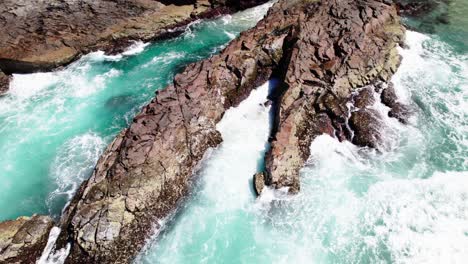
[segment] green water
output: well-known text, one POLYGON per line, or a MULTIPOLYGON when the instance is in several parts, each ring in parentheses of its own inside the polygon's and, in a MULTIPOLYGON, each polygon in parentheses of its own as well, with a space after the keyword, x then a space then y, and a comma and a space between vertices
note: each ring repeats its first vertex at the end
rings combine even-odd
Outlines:
POLYGON ((58 216, 65 205, 81 182, 89 176, 101 152, 119 131, 128 125, 135 113, 152 98, 156 90, 164 88, 184 65, 203 59, 218 51, 229 41, 242 31, 254 25, 261 16, 255 16, 256 11, 250 13, 227 16, 220 19, 193 24, 188 31, 178 38, 154 43, 145 47, 142 43, 137 43, 126 54, 115 56, 106 56, 100 52, 89 54, 60 72, 14 75, 10 93, 0 99, 0 221, 34 213, 58 216))

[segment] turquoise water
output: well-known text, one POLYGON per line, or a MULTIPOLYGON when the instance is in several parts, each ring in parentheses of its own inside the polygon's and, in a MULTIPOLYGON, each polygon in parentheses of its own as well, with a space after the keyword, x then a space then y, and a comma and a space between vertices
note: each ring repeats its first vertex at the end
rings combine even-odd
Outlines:
MULTIPOLYGON (((261 168, 270 126, 270 109, 263 106, 270 84, 261 86, 236 108, 230 109, 218 125, 225 141, 203 163, 192 196, 172 219, 159 219, 164 224, 137 259, 137 263, 465 263, 468 258, 468 48, 466 44, 468 23, 464 14, 467 7, 457 0, 446 6, 451 24, 432 23, 435 17, 405 21, 425 34, 408 31, 407 36, 408 49, 399 49, 404 61, 393 79, 400 100, 413 106, 415 113, 407 127, 388 117, 382 121, 387 125, 383 131, 382 154, 325 136, 317 137, 311 145, 311 157, 301 173, 302 183, 300 195, 287 196, 285 190, 266 190, 258 200, 251 189, 252 175, 261 168)), ((99 154, 116 133, 128 124, 135 112, 151 98, 155 90, 163 88, 182 65, 209 56, 242 30, 252 26, 264 15, 268 5, 235 15, 193 25, 182 37, 145 46, 138 42, 128 53, 118 56, 105 56, 100 53, 92 53, 60 72, 15 76, 10 94, 0 99, 0 220, 35 213, 49 213, 57 216, 78 184, 88 176, 99 154)), ((379 103, 374 108, 385 116, 389 109, 379 103)))
POLYGON ((0 220, 11 219, 24 215, 31 215, 35 213, 59 216, 62 209, 80 183, 89 176, 100 154, 106 146, 121 129, 127 126, 136 112, 152 98, 156 90, 164 88, 172 79, 175 73, 183 68, 186 64, 203 59, 218 51, 229 41, 242 31, 253 26, 262 15, 256 15, 258 11, 254 10, 249 12, 228 16, 212 21, 195 23, 179 38, 149 44, 137 43, 126 52, 116 56, 106 56, 101 52, 89 54, 61 71, 14 76, 9 94, 0 99, 0 220))

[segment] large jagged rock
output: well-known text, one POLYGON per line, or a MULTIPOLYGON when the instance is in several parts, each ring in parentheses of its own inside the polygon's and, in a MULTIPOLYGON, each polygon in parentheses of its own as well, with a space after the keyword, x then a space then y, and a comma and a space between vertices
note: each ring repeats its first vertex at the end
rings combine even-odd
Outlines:
POLYGON ((182 73, 176 76, 172 85, 157 93, 156 97, 135 117, 131 126, 120 134, 107 149, 99 161, 91 178, 82 185, 64 214, 61 225, 64 231, 59 237, 59 247, 71 242, 71 251, 67 263, 127 263, 143 246, 148 238, 158 226, 158 219, 162 219, 173 213, 177 205, 190 189, 191 176, 208 148, 217 146, 222 140, 216 126, 227 109, 238 104, 249 95, 250 91, 267 81, 278 64, 282 54, 283 41, 288 34, 288 29, 277 23, 282 10, 278 5, 273 10, 274 14, 261 21, 256 28, 243 33, 220 53, 207 60, 189 65, 182 73))
POLYGON ((291 10, 287 15, 295 16, 298 21, 294 28, 291 38, 289 57, 283 59, 282 73, 284 82, 281 93, 276 99, 278 106, 276 129, 271 148, 266 157, 266 184, 275 188, 288 187, 291 194, 299 191, 299 171, 309 157, 311 141, 318 135, 327 133, 342 139, 352 140, 353 135, 358 138, 375 139, 368 141, 353 140, 360 145, 375 146, 376 136, 375 129, 378 125, 374 124, 378 119, 373 113, 363 109, 352 117, 355 131, 351 131, 348 122, 350 111, 348 105, 351 101, 353 91, 381 81, 388 81, 399 65, 400 59, 396 47, 403 40, 404 30, 392 1, 380 0, 363 1, 345 0, 331 0, 327 1, 303 1, 302 7, 291 10))
MULTIPOLYGON (((115 139, 100 159, 91 178, 83 183, 62 218, 61 225, 63 231, 59 238, 59 247, 71 242, 71 251, 67 263, 97 262, 102 263, 126 263, 141 249, 148 237, 158 225, 158 220, 168 217, 190 190, 192 174, 208 149, 217 146, 223 140, 215 127, 228 107, 235 106, 249 95, 251 90, 273 77, 280 80, 281 86, 269 96, 277 115, 271 137, 272 147, 266 157, 266 172, 255 177, 258 191, 263 187, 260 179, 273 188, 288 187, 291 193, 299 191, 299 173, 310 153, 309 147, 315 137, 324 133, 350 140, 354 137, 348 122, 351 112, 347 105, 353 101, 371 102, 362 96, 356 97, 354 92, 387 81, 397 69, 400 59, 395 46, 402 41, 404 31, 392 2, 385 0, 356 1, 352 0, 280 0, 271 8, 266 17, 253 29, 243 33, 220 53, 207 60, 189 65, 183 72, 175 77, 173 84, 162 91, 135 117, 134 122, 115 139)), ((354 133, 370 134, 369 126, 361 125, 357 117, 354 133)))
POLYGON ((242 0, 221 2, 214 0, 88 0, 83 1, 69 0, 54 1, 44 0, 2 0, 0 6, 0 68, 5 74, 20 73, 29 73, 39 71, 48 71, 76 60, 82 54, 99 49, 112 53, 119 52, 130 45, 132 40, 138 40, 149 41, 155 39, 173 36, 183 31, 183 27, 192 21, 201 18, 208 18, 224 13, 229 13, 267 0, 246 1, 242 0))
POLYGON ((49 232, 53 226, 53 222, 51 218, 46 216, 40 216, 36 215, 30 218, 28 217, 21 217, 15 220, 7 221, 0 223, 0 263, 7 263, 11 264, 16 263, 22 263, 26 264, 35 263, 40 256, 44 248, 47 243, 49 232))

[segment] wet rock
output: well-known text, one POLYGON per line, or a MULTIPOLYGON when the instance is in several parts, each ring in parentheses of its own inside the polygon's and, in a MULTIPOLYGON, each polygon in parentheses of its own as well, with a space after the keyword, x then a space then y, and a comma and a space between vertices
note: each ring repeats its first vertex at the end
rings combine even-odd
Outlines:
POLYGON ((395 103, 392 107, 388 114, 389 117, 392 117, 398 119, 401 123, 406 124, 407 124, 413 112, 411 108, 409 106, 399 103, 395 103))
POLYGON ((367 107, 372 106, 375 102, 374 94, 374 90, 373 86, 368 86, 359 91, 357 95, 353 97, 354 104, 354 107, 361 109, 365 109, 367 107))
POLYGON ((53 226, 53 222, 51 218, 46 216, 40 216, 36 215, 31 217, 21 217, 15 220, 7 221, 0 223, 0 263, 26 263, 24 264, 34 263, 41 255, 44 248, 47 243, 49 232, 53 226))
POLYGON ((388 114, 391 117, 396 118, 401 122, 405 124, 407 124, 412 112, 411 107, 400 102, 398 102, 398 98, 395 91, 393 83, 389 83, 388 87, 382 91, 381 96, 382 103, 391 108, 388 114))
POLYGON ((0 96, 6 92, 8 91, 9 83, 9 77, 6 75, 0 70, 0 96))
POLYGON ((383 103, 389 107, 391 107, 397 102, 398 98, 395 91, 393 83, 389 83, 387 88, 383 89, 381 93, 381 99, 382 103, 383 103))
POLYGON ((254 189, 255 189, 257 195, 261 195, 262 192, 265 186, 265 177, 264 172, 259 172, 261 173, 256 173, 253 178, 254 189))
POLYGON ((378 143, 382 139, 380 134, 381 128, 381 119, 376 111, 372 109, 368 109, 364 110, 360 110, 352 113, 351 117, 349 121, 351 129, 354 131, 354 136, 351 142, 359 146, 363 146, 367 147, 376 148, 378 143))
MULTIPOLYGON (((67 263, 127 263, 143 247, 159 220, 165 218, 173 212, 179 203, 190 191, 192 174, 208 149, 219 145, 222 141, 221 135, 216 129, 216 125, 221 119, 225 111, 245 99, 252 90, 268 80, 277 64, 274 59, 282 52, 282 42, 289 31, 278 34, 270 34, 281 26, 277 24, 277 16, 269 16, 260 22, 256 28, 242 33, 239 38, 230 43, 221 53, 206 60, 188 65, 183 72, 175 76, 173 84, 158 92, 156 96, 134 119, 130 127, 122 132, 108 147, 98 162, 90 179, 82 184, 76 195, 64 213, 61 223, 63 231, 58 240, 59 247, 63 247, 69 241, 73 241, 67 263)), ((277 14, 281 14, 281 9, 277 9, 277 14)))

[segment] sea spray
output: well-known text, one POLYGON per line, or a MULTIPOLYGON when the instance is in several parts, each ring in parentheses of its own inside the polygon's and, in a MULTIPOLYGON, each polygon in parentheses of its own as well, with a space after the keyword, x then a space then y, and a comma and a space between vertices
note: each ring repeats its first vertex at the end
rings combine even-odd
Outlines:
POLYGON ((55 182, 56 189, 51 192, 47 200, 47 205, 50 211, 50 214, 57 218, 61 215, 52 215, 56 212, 60 212, 60 208, 63 208, 63 203, 70 201, 80 184, 82 182, 91 174, 94 167, 106 144, 102 138, 95 134, 91 134, 87 133, 73 138, 65 143, 60 149, 54 161, 51 165, 51 182, 55 182))

